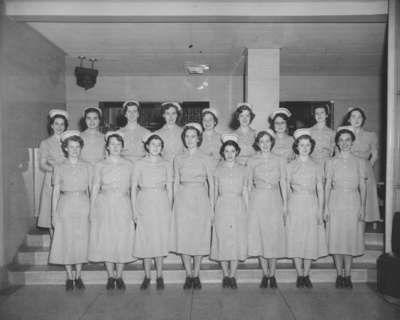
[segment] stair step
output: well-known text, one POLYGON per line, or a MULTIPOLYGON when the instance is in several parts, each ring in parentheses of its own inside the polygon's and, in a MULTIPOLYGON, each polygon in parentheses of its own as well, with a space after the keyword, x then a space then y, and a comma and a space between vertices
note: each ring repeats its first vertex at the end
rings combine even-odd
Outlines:
MULTIPOLYGON (((8 270, 9 280, 11 284, 18 285, 34 285, 61 284, 65 284, 65 272, 63 266, 31 266, 11 265, 8 270)), ((85 266, 81 276, 86 284, 104 284, 107 276, 103 264, 85 266)), ((262 275, 261 271, 256 263, 250 266, 241 264, 238 269, 237 278, 239 283, 258 283, 262 275)), ((174 265, 172 264, 164 267, 164 279, 166 283, 183 283, 186 275, 182 265, 174 265)), ((124 279, 127 284, 140 284, 143 279, 143 274, 142 265, 138 263, 133 263, 126 266, 124 273, 124 279)), ((312 282, 334 282, 336 278, 336 271, 332 269, 319 268, 318 263, 313 265, 311 273, 312 282)), ((222 276, 222 272, 218 264, 202 266, 201 277, 203 283, 220 283, 222 276)), ((361 268, 355 264, 352 273, 352 278, 353 282, 376 282, 376 269, 361 268)), ((294 283, 296 279, 296 272, 294 268, 278 268, 276 274, 278 282, 285 283, 294 283)), ((154 269, 151 276, 154 281, 156 275, 154 269)))
MULTIPOLYGON (((26 246, 39 247, 50 247, 50 237, 47 231, 42 231, 36 228, 30 230, 26 237, 26 243, 25 241, 26 246)), ((365 240, 366 248, 369 249, 383 250, 384 246, 384 234, 382 233, 367 232, 365 235, 365 240)))
MULTIPOLYGON (((48 263, 49 249, 44 247, 37 247, 21 246, 17 254, 17 263, 24 265, 47 265, 48 263)), ((381 250, 366 250, 364 255, 355 258, 354 261, 357 262, 369 264, 376 264, 376 260, 382 252, 381 250)), ((182 262, 180 256, 170 253, 164 260, 164 265, 173 264, 177 264, 182 262)), ((318 259, 318 263, 323 263, 328 265, 333 266, 332 257, 329 256, 318 259)), ((278 259, 278 266, 282 264, 292 264, 292 259, 278 259)), ((214 264, 217 262, 211 261, 208 257, 204 257, 202 264, 214 264)), ((255 258, 248 258, 244 264, 251 263, 258 260, 255 258)))

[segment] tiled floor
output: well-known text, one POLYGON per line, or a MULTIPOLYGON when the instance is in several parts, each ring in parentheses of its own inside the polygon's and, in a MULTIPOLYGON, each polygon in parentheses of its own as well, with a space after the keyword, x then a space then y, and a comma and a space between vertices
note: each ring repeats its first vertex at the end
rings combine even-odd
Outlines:
POLYGON ((265 319, 332 319, 339 320, 350 319, 354 320, 359 319, 366 320, 371 319, 400 320, 400 307, 386 302, 376 290, 373 285, 361 284, 356 284, 353 290, 340 290, 334 289, 332 284, 315 284, 314 289, 296 289, 293 284, 281 284, 278 290, 265 289, 261 290, 257 286, 240 284, 239 290, 223 289, 218 285, 204 285, 201 291, 188 292, 182 290, 180 285, 173 285, 169 284, 163 292, 156 291, 154 287, 147 291, 143 292, 136 286, 128 286, 126 292, 111 291, 107 292, 103 286, 88 286, 84 292, 66 292, 62 286, 32 286, 11 288, 0 292, 0 320, 7 320, 28 319, 32 320, 63 319, 97 319, 147 319, 177 320, 184 319, 230 320, 265 319))

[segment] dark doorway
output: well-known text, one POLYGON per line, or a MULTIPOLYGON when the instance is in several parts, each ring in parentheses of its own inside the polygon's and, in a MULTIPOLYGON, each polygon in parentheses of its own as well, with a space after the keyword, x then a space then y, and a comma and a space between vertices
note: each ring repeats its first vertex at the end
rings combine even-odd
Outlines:
MULTIPOLYGON (((144 101, 140 102, 141 108, 141 114, 138 123, 151 131, 159 130, 165 124, 161 114, 161 106, 162 102, 152 102, 144 101)), ((106 130, 116 130, 125 125, 125 120, 122 116, 121 113, 123 101, 103 101, 99 103, 99 107, 102 109, 106 130)), ((209 101, 185 101, 180 103, 183 109, 183 113, 179 124, 183 125, 189 122, 201 122, 201 113, 203 109, 209 107, 209 101)))
POLYGON ((284 107, 290 110, 292 114, 292 118, 290 123, 288 124, 289 128, 289 132, 292 134, 296 129, 303 128, 307 128, 313 126, 315 123, 314 118, 312 113, 313 107, 318 106, 328 106, 329 114, 327 121, 327 126, 333 129, 334 125, 334 101, 282 101, 280 103, 280 107, 284 107))

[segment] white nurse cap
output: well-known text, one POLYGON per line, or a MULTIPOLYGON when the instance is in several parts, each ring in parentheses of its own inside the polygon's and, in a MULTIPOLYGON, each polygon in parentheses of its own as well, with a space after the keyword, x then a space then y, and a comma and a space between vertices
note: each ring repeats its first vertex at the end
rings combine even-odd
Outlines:
POLYGON ((48 114, 50 118, 52 118, 58 115, 63 116, 67 119, 68 119, 68 112, 66 110, 58 109, 51 109, 48 114))
POLYGON ((289 109, 288 109, 284 107, 281 107, 277 109, 271 113, 270 118, 273 119, 276 115, 283 114, 287 116, 287 117, 291 117, 292 115, 292 114, 289 109))
POLYGON ((182 109, 181 105, 177 102, 165 102, 160 105, 163 107, 167 105, 171 105, 174 106, 180 113, 182 110, 182 109))
POLYGON ((105 140, 106 140, 112 135, 117 135, 121 137, 123 140, 124 138, 124 134, 122 132, 118 131, 108 131, 105 135, 105 140))
POLYGON ((311 136, 311 131, 309 129, 305 128, 300 128, 302 129, 297 129, 294 133, 293 135, 295 139, 297 139, 302 136, 306 135, 311 136))
POLYGON ((212 108, 206 108, 202 110, 202 115, 207 114, 205 113, 210 113, 214 115, 217 119, 218 117, 218 111, 216 109, 212 108))
POLYGON ((122 108, 124 108, 130 105, 136 105, 138 108, 140 104, 137 100, 128 100, 124 102, 122 106, 122 108))
POLYGON ((196 129, 201 133, 203 132, 203 130, 202 126, 198 123, 194 122, 191 122, 184 125, 185 129, 187 127, 192 127, 196 129))
POLYGON ((83 115, 85 115, 87 111, 92 109, 98 111, 98 112, 100 115, 100 116, 102 115, 102 111, 99 107, 95 106, 87 106, 89 107, 85 107, 83 113, 83 115))
POLYGON ((233 141, 237 143, 238 143, 239 138, 238 135, 237 135, 233 133, 225 133, 227 134, 222 134, 221 139, 222 142, 224 143, 228 141, 233 141))
POLYGON ((61 141, 64 141, 69 138, 75 136, 80 137, 80 132, 76 130, 66 130, 68 131, 64 131, 61 135, 61 141))

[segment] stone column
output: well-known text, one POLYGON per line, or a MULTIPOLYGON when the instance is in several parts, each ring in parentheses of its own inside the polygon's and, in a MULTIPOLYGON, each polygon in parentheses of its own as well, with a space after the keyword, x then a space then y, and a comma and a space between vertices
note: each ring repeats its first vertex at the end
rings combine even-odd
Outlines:
POLYGON ((246 56, 247 55, 245 73, 245 101, 253 105, 256 116, 253 122, 252 127, 257 130, 268 128, 268 117, 273 110, 279 106, 280 60, 280 49, 247 49, 246 56))
POLYGON ((400 154, 400 131, 398 124, 400 121, 400 29, 400 3, 395 0, 389 0, 389 7, 388 32, 388 46, 387 83, 387 135, 386 174, 386 188, 385 211, 385 253, 392 253, 391 239, 392 235, 393 213, 400 210, 400 174, 399 170, 400 154))

